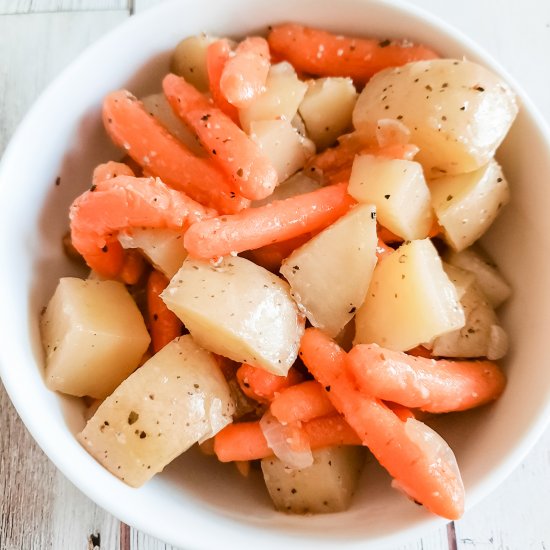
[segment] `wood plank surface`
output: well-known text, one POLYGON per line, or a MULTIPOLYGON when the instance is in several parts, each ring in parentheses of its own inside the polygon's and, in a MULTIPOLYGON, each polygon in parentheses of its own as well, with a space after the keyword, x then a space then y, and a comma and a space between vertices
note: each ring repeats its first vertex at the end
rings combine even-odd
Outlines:
MULTIPOLYGON (((0 550, 94 550, 176 550, 175 548, 123 524, 95 505, 57 471, 26 432, 0 383, 0 550)), ((36 96, 57 73, 88 44, 130 15, 157 4, 160 0, 0 0, 0 154, 15 127, 36 96)), ((391 550, 550 549, 550 515, 547 511, 550 500, 550 429, 522 464, 498 490, 469 512, 459 521, 391 550)), ((501 61, 532 97, 550 121, 550 64, 547 60, 550 50, 550 2, 527 0, 521 2, 493 0, 465 0, 453 3, 436 0, 415 0, 416 4, 438 14, 467 33, 501 61)))
POLYGON ((53 12, 76 11, 87 11, 128 10, 128 0, 0 0, 0 15, 38 13, 53 12))

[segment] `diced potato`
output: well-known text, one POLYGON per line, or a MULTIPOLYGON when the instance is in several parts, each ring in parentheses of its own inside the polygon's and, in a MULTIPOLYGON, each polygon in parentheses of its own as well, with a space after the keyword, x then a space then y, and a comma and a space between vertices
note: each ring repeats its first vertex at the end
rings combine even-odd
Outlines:
POLYGON ((175 137, 184 144, 194 153, 199 156, 205 156, 205 152, 194 133, 190 130, 185 125, 173 111, 163 93, 158 93, 147 96, 141 99, 145 109, 175 137))
POLYGON ((406 351, 420 344, 431 341, 438 336, 462 327, 465 322, 464 312, 458 299, 456 290, 443 269, 441 261, 435 248, 429 239, 406 242, 376 266, 365 301, 357 313, 355 344, 374 343, 398 351, 406 351))
POLYGON ((171 62, 171 72, 183 77, 188 82, 196 87, 199 91, 206 92, 209 90, 209 83, 206 60, 208 46, 217 39, 204 34, 189 37, 179 42, 172 55, 171 62))
POLYGON ((419 163, 407 160, 379 158, 371 155, 360 155, 354 159, 348 190, 349 194, 361 203, 375 204, 379 223, 405 240, 421 239, 428 236, 433 222, 433 216, 429 190, 424 178, 422 167, 419 163))
POLYGON ((471 247, 460 252, 455 252, 451 250, 446 254, 445 259, 452 265, 461 268, 470 272, 474 275, 477 284, 491 305, 495 309, 508 299, 511 293, 511 287, 502 276, 493 262, 477 247, 471 247))
POLYGON ((471 285, 475 284, 475 276, 471 273, 465 270, 456 267, 447 263, 443 262, 443 268, 449 279, 454 285, 457 293, 457 297, 460 301, 471 285))
POLYGON ((353 82, 350 78, 328 77, 309 81, 307 91, 299 107, 299 112, 305 124, 308 135, 314 142, 317 147, 321 149, 333 144, 339 136, 350 130, 352 126, 352 112, 358 97, 353 82))
POLYGON ((277 173, 279 182, 283 182, 293 174, 304 166, 308 158, 315 154, 315 147, 312 141, 300 135, 288 120, 263 120, 250 122, 250 138, 257 143, 264 155, 269 158, 277 173))
POLYGON ((139 487, 192 445, 208 439, 232 421, 234 407, 227 384, 213 355, 201 348, 187 335, 176 339, 166 346, 123 382, 100 406, 78 437, 79 441, 90 454, 108 470, 130 486, 139 487))
POLYGON ((466 316, 466 323, 462 328, 438 337, 433 341, 432 354, 436 356, 469 358, 484 357, 491 359, 498 359, 505 355, 507 348, 507 342, 506 334, 500 326, 497 316, 478 286, 474 282, 466 290, 461 299, 461 303, 466 316), (495 326, 498 333, 498 338, 505 341, 500 343, 498 350, 494 349, 493 342, 495 335, 495 326))
POLYGON ((271 66, 266 83, 266 90, 247 107, 239 110, 239 115, 242 128, 249 133, 251 122, 263 120, 284 120, 291 122, 296 114, 299 106, 307 90, 307 84, 299 79, 292 65, 286 61, 271 66))
POLYGON ((110 394, 138 365, 150 342, 150 338, 140 312, 123 284, 115 281, 85 280, 74 278, 61 278, 41 320, 41 334, 46 356, 46 384, 50 389, 76 396, 88 396, 101 399, 110 394))
POLYGON ((496 161, 491 160, 488 164, 476 171, 465 174, 441 177, 430 182, 430 190, 432 198, 432 204, 439 222, 443 229, 446 242, 455 250, 460 251, 474 243, 489 227, 493 223, 501 208, 509 201, 509 188, 501 169, 496 161))
POLYGON ((293 297, 303 308, 311 324, 322 329, 332 337, 336 336, 352 318, 365 299, 373 270, 377 260, 376 255, 377 238, 375 208, 370 205, 358 205, 340 219, 293 252, 290 256, 283 261, 280 271, 290 284, 293 297), (345 273, 345 284, 341 283, 345 273))
POLYGON ((321 187, 321 184, 317 181, 305 175, 303 171, 299 171, 278 185, 270 196, 261 200, 252 202, 254 207, 255 207, 267 204, 276 200, 282 200, 299 195, 317 190, 321 187))
POLYGON ((137 248, 141 250, 154 267, 166 275, 170 280, 179 269, 187 256, 187 252, 183 245, 183 233, 175 230, 162 228, 133 228, 131 231, 120 233, 118 239, 124 248, 137 248))
POLYGON ((457 174, 475 170, 489 161, 504 138, 518 111, 514 94, 502 79, 485 68, 467 60, 438 59, 411 63, 401 67, 388 69, 378 73, 367 83, 358 100, 353 113, 354 126, 374 138, 378 119, 389 118, 401 120, 411 131, 411 142, 420 147, 420 152, 416 158, 424 167, 428 178, 449 174, 457 174))
POLYGON ((304 320, 291 296, 288 284, 265 269, 244 258, 228 256, 216 268, 208 261, 196 260, 188 257, 161 296, 166 304, 183 322, 198 343, 213 352, 239 362, 244 362, 264 369, 278 375, 286 375, 297 356, 299 345, 304 329, 304 320))
POLYGON ((365 456, 364 448, 351 446, 338 446, 320 449, 312 452, 314 460, 313 464, 307 468, 294 470, 287 467, 282 461, 275 457, 266 458, 261 461, 262 470, 267 488, 276 509, 288 513, 300 514, 311 513, 326 513, 343 511, 348 508, 355 490, 363 467, 365 456))
POLYGON ((291 122, 292 125, 301 136, 306 137, 307 137, 307 133, 304 121, 303 120, 299 113, 297 113, 293 118, 291 122))

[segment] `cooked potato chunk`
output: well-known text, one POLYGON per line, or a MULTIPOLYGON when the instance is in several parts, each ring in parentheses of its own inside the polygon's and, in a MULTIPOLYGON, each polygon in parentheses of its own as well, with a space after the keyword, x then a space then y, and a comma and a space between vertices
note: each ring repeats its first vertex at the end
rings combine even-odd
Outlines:
POLYGON ((124 248, 137 248, 141 250, 154 267, 170 278, 178 271, 186 257, 187 253, 183 245, 183 233, 175 230, 160 228, 134 228, 129 232, 119 234, 118 239, 124 248))
POLYGON ((518 111, 514 95, 507 84, 499 77, 483 67, 467 60, 437 59, 410 63, 402 67, 385 70, 374 76, 365 87, 358 100, 353 115, 353 121, 356 128, 374 137, 378 120, 385 118, 394 118, 402 121, 411 130, 411 142, 420 147, 417 159, 424 167, 428 178, 448 174, 457 174, 475 170, 489 161, 504 138, 518 111))
POLYGON ((234 406, 227 384, 213 355, 201 348, 187 335, 176 339, 162 349, 120 385, 100 406, 78 437, 79 441, 92 456, 112 473, 133 487, 139 487, 197 441, 201 442, 211 437, 232 421, 234 406))
POLYGON ((356 333, 354 343, 374 343, 398 351, 406 351, 420 344, 429 342, 440 335, 462 327, 465 322, 465 317, 454 286, 443 270, 442 263, 435 248, 429 239, 406 242, 376 266, 366 298, 356 317, 356 333))
POLYGON ((257 143, 264 155, 269 159, 276 170, 279 183, 284 181, 304 166, 306 162, 315 152, 315 147, 312 141, 300 135, 288 120, 263 120, 251 122, 250 127, 250 138, 257 143))
POLYGON ((267 488, 271 498, 277 510, 295 514, 316 513, 326 513, 343 511, 348 508, 363 467, 365 455, 363 447, 343 446, 337 446, 312 451, 314 461, 312 465, 307 468, 294 470, 289 468, 280 460, 275 457, 266 458, 261 461, 262 470, 267 488))
POLYGON ((249 105, 239 111, 241 126, 245 131, 250 132, 250 122, 264 120, 284 120, 291 122, 296 114, 299 106, 307 90, 307 84, 299 79, 292 65, 287 62, 282 62, 271 66, 266 83, 266 90, 249 105))
POLYGON ((509 200, 509 188, 501 169, 496 161, 491 160, 488 164, 476 171, 464 174, 439 178, 430 183, 432 202, 439 224, 443 227, 445 240, 453 249, 460 251, 474 243, 491 225, 501 209, 509 200))
POLYGON ((336 336, 352 318, 364 300, 376 261, 377 238, 375 208, 370 205, 359 205, 326 229, 297 249, 283 261, 280 271, 290 284, 293 296, 298 303, 302 305, 311 324, 320 328, 332 337, 336 336), (345 284, 341 284, 343 272, 346 274, 345 284))
POLYGON ((101 399, 110 394, 138 365, 150 342, 150 338, 140 312, 123 284, 115 281, 85 280, 74 278, 61 278, 41 320, 42 339, 46 355, 46 383, 50 389, 76 396, 88 396, 101 399))
POLYGON ((493 262, 477 247, 471 247, 460 252, 449 251, 444 258, 452 265, 463 269, 473 274, 480 289, 491 305, 495 309, 508 299, 511 293, 511 287, 504 279, 493 262))
POLYGON ((507 350, 507 335, 499 325, 498 317, 485 297, 476 284, 472 282, 466 289, 461 299, 461 303, 466 316, 466 324, 461 328, 440 336, 433 341, 432 354, 437 356, 470 358, 485 357, 492 360, 498 359, 504 356, 507 350), (498 347, 494 344, 498 338, 498 347))
POLYGON ((329 77, 309 81, 307 91, 299 107, 299 112, 305 124, 308 137, 312 139, 316 146, 321 149, 333 144, 339 136, 351 129, 353 109, 357 100, 357 94, 351 78, 329 77))
POLYGON ((171 64, 171 71, 176 74, 185 78, 186 81, 192 84, 198 89, 203 92, 209 91, 209 84, 206 60, 208 46, 217 39, 203 34, 199 35, 189 37, 179 42, 172 55, 171 64))
POLYGON ((456 267, 447 263, 443 262, 443 268, 449 279, 454 285, 457 293, 457 297, 460 301, 469 288, 475 281, 475 276, 471 273, 465 270, 456 267))
POLYGON ((197 155, 201 156, 205 156, 205 152, 194 133, 188 129, 178 116, 174 113, 163 93, 148 95, 142 99, 145 109, 155 118, 175 137, 184 144, 197 155))
POLYGON ((433 216, 429 190, 424 178, 422 167, 419 163, 407 160, 379 158, 371 155, 363 155, 355 157, 348 188, 348 193, 361 203, 375 204, 378 221, 389 230, 406 240, 421 239, 428 236, 433 222, 433 216))
POLYGON ((291 296, 287 283, 263 268, 241 257, 225 257, 217 268, 207 261, 196 260, 188 257, 161 296, 165 303, 183 322, 198 343, 209 350, 239 362, 244 362, 264 369, 278 375, 285 375, 297 356, 299 344, 304 330, 304 320, 291 296))

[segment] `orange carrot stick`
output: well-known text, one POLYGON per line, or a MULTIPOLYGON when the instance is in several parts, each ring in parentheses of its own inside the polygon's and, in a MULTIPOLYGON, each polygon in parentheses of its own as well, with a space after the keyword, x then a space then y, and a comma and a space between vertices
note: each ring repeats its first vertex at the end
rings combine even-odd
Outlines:
POLYGON ((493 361, 455 361, 427 359, 423 357, 414 357, 405 353, 389 350, 376 345, 362 344, 354 347, 349 354, 350 368, 361 390, 385 400, 393 401, 409 407, 418 408, 426 412, 440 413, 465 410, 482 405, 494 400, 500 396, 505 386, 505 378, 502 372, 493 361))
POLYGON ((175 338, 181 335, 183 325, 177 316, 171 311, 167 307, 164 302, 160 297, 160 293, 168 286, 169 282, 168 278, 163 274, 156 270, 152 270, 147 281, 147 289, 148 323, 151 335, 151 341, 153 352, 156 353, 175 338))
POLYGON ((248 206, 250 202, 233 192, 225 176, 210 160, 194 156, 185 145, 172 136, 160 123, 145 110, 142 103, 124 89, 112 93, 105 98, 103 106, 103 119, 106 130, 115 144, 125 149, 128 155, 141 165, 148 174, 161 178, 167 185, 187 193, 190 197, 204 205, 214 208, 221 212, 231 213, 236 212, 248 206))
POLYGON ((270 408, 271 412, 281 423, 286 424, 299 421, 306 422, 314 418, 324 416, 331 413, 335 413, 335 409, 327 395, 328 390, 324 388, 317 382, 313 380, 309 380, 293 386, 289 387, 273 398, 270 408))
POLYGON ((302 427, 310 441, 310 445, 312 450, 320 448, 337 445, 362 445, 361 441, 357 434, 344 418, 341 414, 332 414, 314 418, 307 422, 302 423, 302 427))
POLYGON ((242 422, 229 424, 217 433, 214 438, 214 451, 220 461, 223 462, 251 460, 259 459, 274 455, 273 452, 268 446, 258 421, 242 422))
MULTIPOLYGON (((106 239, 103 247, 88 247, 85 261, 90 268, 105 277, 112 279, 119 277, 125 282, 125 278, 131 277, 130 273, 122 271, 132 268, 133 260, 126 261, 126 253, 118 241, 114 236, 106 239)), ((94 170, 92 177, 92 190, 102 183, 119 175, 135 176, 133 170, 125 164, 112 161, 98 165, 94 170)))
POLYGON ((230 216, 223 216, 195 224, 185 234, 184 245, 191 256, 204 259, 222 256, 232 253, 259 248, 268 244, 284 241, 301 235, 327 227, 348 211, 355 202, 347 193, 345 184, 323 188, 283 200, 272 202, 264 206, 249 209, 230 216))
POLYGON ((230 118, 217 108, 201 93, 183 79, 170 73, 163 79, 163 90, 174 112, 195 132, 212 159, 229 178, 234 191, 249 199, 260 200, 272 194, 278 182, 277 172, 269 160, 261 151, 258 145, 251 140, 230 118))
POLYGON ((134 171, 124 163, 112 161, 108 161, 99 165, 94 169, 92 179, 92 185, 97 185, 97 184, 120 175, 131 176, 135 176, 134 171))
POLYGON ((83 257, 88 265, 104 277, 115 278, 123 267, 124 257, 123 249, 117 239, 117 234, 120 230, 132 227, 167 227, 177 229, 185 228, 192 223, 213 215, 215 211, 205 208, 182 193, 168 187, 158 179, 148 178, 136 178, 128 176, 120 176, 99 183, 78 197, 70 207, 71 242, 83 257))
POLYGON ((249 37, 240 43, 235 50, 235 55, 229 58, 225 64, 220 80, 220 88, 227 101, 239 108, 243 108, 247 106, 265 90, 265 85, 270 66, 270 58, 269 45, 263 37, 249 37))
POLYGON ((256 367, 243 363, 238 369, 236 373, 237 380, 244 394, 253 399, 260 402, 268 402, 272 400, 277 393, 282 391, 287 388, 302 381, 303 377, 301 373, 295 368, 291 367, 286 376, 278 376, 256 367))
MULTIPOLYGON (((275 454, 269 447, 261 429, 259 421, 230 423, 214 436, 214 451, 218 458, 222 462, 253 460, 264 458, 275 454)), ((302 429, 310 444, 311 450, 338 445, 360 445, 361 442, 357 435, 339 414, 332 415, 316 418, 302 424, 302 429)))
POLYGON ((406 489, 407 494, 433 512, 449 519, 456 519, 463 513, 464 499, 464 491, 460 477, 453 469, 453 465, 439 457, 435 459, 409 437, 404 423, 385 405, 378 399, 372 396, 358 391, 348 369, 347 355, 341 348, 319 329, 307 329, 301 343, 300 356, 314 377, 324 386, 330 386, 331 390, 328 394, 335 408, 343 414, 345 419, 356 432, 360 438, 401 487, 406 489))
POLYGON ((413 412, 408 408, 398 403, 393 402, 389 401, 383 402, 398 418, 404 422, 411 417, 412 419, 416 418, 413 412))
POLYGON ((385 227, 377 223, 377 234, 379 239, 386 243, 402 243, 404 239, 398 236, 385 227))
POLYGON ((325 183, 331 184, 349 180, 354 159, 357 154, 367 154, 392 159, 400 159, 411 160, 418 151, 418 147, 412 144, 395 144, 382 147, 375 147, 371 144, 367 143, 361 134, 355 132, 339 138, 339 142, 336 146, 329 148, 314 156, 307 162, 304 171, 313 174, 321 172, 325 183))
POLYGON ((295 249, 303 245, 312 237, 311 233, 307 233, 282 242, 270 244, 257 249, 245 252, 242 256, 248 259, 270 271, 278 273, 284 259, 288 257, 295 249))
POLYGON ((376 73, 386 68, 400 66, 413 61, 433 59, 438 57, 433 51, 424 46, 394 41, 356 38, 335 35, 328 32, 295 24, 282 24, 274 27, 269 34, 268 40, 271 51, 276 55, 290 61, 297 70, 314 75, 325 76, 347 76, 353 78, 358 84, 364 84, 376 73))
POLYGON ((230 118, 237 124, 240 124, 238 111, 236 107, 228 102, 221 90, 220 85, 221 77, 225 66, 230 57, 231 49, 230 42, 226 39, 222 39, 214 42, 208 46, 207 53, 207 70, 211 94, 215 104, 230 118))
POLYGON ((130 285, 134 285, 139 281, 145 270, 146 266, 146 261, 138 249, 129 249, 124 251, 124 261, 118 278, 125 284, 130 285))

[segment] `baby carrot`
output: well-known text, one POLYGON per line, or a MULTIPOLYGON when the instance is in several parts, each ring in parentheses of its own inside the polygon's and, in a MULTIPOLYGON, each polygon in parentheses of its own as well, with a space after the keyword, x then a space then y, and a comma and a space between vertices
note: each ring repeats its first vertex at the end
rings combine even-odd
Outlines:
POLYGON ((270 66, 270 58, 269 45, 263 37, 249 37, 240 43, 235 50, 235 55, 227 60, 220 78, 220 90, 229 102, 239 108, 244 108, 265 90, 265 85, 270 66))
POLYGON ((502 372, 493 361, 456 361, 428 359, 382 348, 376 345, 361 344, 354 347, 349 354, 349 363, 360 389, 385 400, 395 401, 403 405, 434 413, 441 413, 465 410, 482 405, 494 400, 500 396, 505 386, 505 378, 502 372))
POLYGON ((103 246, 99 247, 89 242, 84 243, 87 240, 85 235, 80 236, 78 230, 74 229, 70 231, 73 244, 76 240, 79 244, 74 246, 84 259, 88 267, 102 277, 109 279, 117 279, 119 276, 124 265, 125 252, 117 239, 113 238, 105 238, 103 246))
POLYGON ((125 149, 128 155, 141 165, 148 174, 161 178, 167 185, 185 192, 196 201, 222 212, 231 213, 236 212, 249 205, 249 201, 234 193, 225 176, 209 159, 199 158, 192 154, 185 145, 172 136, 161 124, 144 109, 143 104, 125 90, 110 93, 105 99, 103 106, 103 120, 107 132, 115 144, 125 149))
POLYGON ((354 429, 349 425, 341 414, 334 413, 324 416, 314 418, 307 422, 302 423, 302 427, 309 439, 311 448, 316 449, 324 447, 339 445, 361 445, 362 443, 354 429))
POLYGON ((409 418, 416 418, 412 411, 408 408, 395 402, 387 401, 384 404, 401 420, 404 422, 409 418))
POLYGON ((214 42, 208 46, 207 53, 207 69, 211 94, 215 104, 232 120, 237 124, 240 124, 238 110, 235 106, 228 102, 221 90, 220 85, 221 77, 225 66, 230 57, 231 49, 230 42, 226 39, 222 39, 214 42))
POLYGON ((116 278, 123 266, 124 258, 123 250, 117 239, 117 234, 120 230, 132 227, 165 227, 179 229, 214 214, 213 210, 205 208, 182 193, 168 187, 158 179, 150 178, 138 178, 127 176, 119 176, 99 183, 78 197, 70 207, 71 240, 75 248, 84 258, 89 267, 105 277, 116 278))
POLYGON ((147 283, 147 298, 148 324, 151 335, 151 343, 154 354, 156 353, 175 338, 181 335, 183 325, 177 316, 171 311, 167 307, 159 295, 170 284, 168 279, 164 274, 154 269, 150 273, 147 283))
POLYGON ((214 451, 218 458, 222 462, 239 461, 260 459, 273 455, 273 451, 269 447, 261 429, 259 421, 252 421, 250 422, 242 422, 229 424, 217 433, 214 438, 214 451))
MULTIPOLYGON (((222 462, 254 460, 272 456, 273 452, 269 447, 262 431, 259 421, 231 423, 214 436, 214 451, 218 458, 222 462)), ((361 441, 353 430, 339 414, 334 414, 316 418, 302 424, 301 430, 309 441, 309 445, 312 450, 335 445, 360 445, 361 441)))
POLYGON ((290 368, 286 376, 278 376, 256 367, 243 363, 238 369, 236 373, 237 380, 244 394, 251 398, 261 402, 268 402, 272 400, 278 392, 280 392, 289 387, 302 381, 303 377, 299 371, 293 367, 290 368))
POLYGON ((337 35, 324 31, 295 24, 284 24, 273 27, 268 36, 269 45, 273 54, 287 60, 298 70, 312 75, 325 76, 349 76, 359 84, 364 84, 376 73, 386 68, 400 66, 413 61, 432 59, 439 57, 433 51, 425 46, 394 41, 346 37, 337 35))
POLYGON ((395 234, 385 227, 377 223, 377 234, 379 239, 385 243, 402 243, 403 239, 395 234))
POLYGON ((314 418, 324 416, 331 413, 335 413, 335 409, 327 395, 327 391, 317 382, 313 380, 309 380, 289 387, 276 396, 271 403, 270 408, 271 412, 281 423, 286 424, 299 421, 306 422, 314 418))
POLYGON ((344 215, 355 202, 346 192, 347 184, 326 187, 279 201, 274 201, 264 206, 248 209, 233 215, 223 216, 195 224, 185 233, 184 246, 192 257, 208 259, 262 247, 272 243, 284 241, 328 226, 344 215))
POLYGON ((267 245, 257 249, 245 252, 243 256, 270 271, 278 273, 283 260, 291 254, 294 250, 307 242, 313 236, 309 233, 283 241, 267 245))
POLYGON ((135 176, 134 171, 127 165, 121 162, 109 161, 99 165, 94 169, 92 179, 92 185, 96 185, 101 182, 111 179, 120 175, 131 176, 135 176))
MULTIPOLYGON (((134 277, 137 273, 131 273, 138 265, 139 259, 135 263, 133 258, 128 258, 128 253, 122 247, 115 237, 108 237, 101 248, 94 246, 89 246, 86 255, 85 260, 87 264, 91 269, 105 277, 112 279, 119 278, 125 283, 134 277)), ((135 176, 133 170, 125 164, 112 161, 98 165, 94 170, 92 177, 92 189, 94 189, 100 184, 119 175, 135 176)), ((73 228, 71 232, 71 245, 78 252, 72 241, 74 237, 79 241, 78 231, 73 228), (72 236, 76 230, 76 237, 72 236)))
POLYGON ((133 285, 139 281, 145 270, 146 266, 145 260, 141 253, 136 249, 129 249, 124 251, 124 259, 122 267, 118 277, 124 284, 133 285))
POLYGON ((318 172, 322 173, 324 184, 330 184, 348 181, 351 173, 352 165, 356 155, 361 154, 367 154, 390 159, 397 159, 412 160, 418 151, 418 147, 412 144, 394 144, 383 147, 375 147, 367 143, 361 134, 355 132, 341 137, 337 145, 326 149, 309 160, 305 166, 304 171, 313 175, 318 172))
POLYGON ((263 155, 258 145, 249 138, 230 118, 217 108, 200 92, 182 78, 169 73, 163 80, 163 90, 173 110, 198 137, 201 143, 210 155, 212 160, 229 178, 234 191, 249 199, 260 200, 272 194, 278 182, 277 172, 268 158, 263 155))
POLYGON ((329 397, 337 410, 341 412, 346 420, 377 459, 395 479, 398 485, 405 489, 408 495, 425 506, 434 513, 450 519, 456 519, 462 515, 464 503, 464 489, 459 475, 453 470, 453 465, 439 457, 433 457, 410 438, 405 428, 405 424, 383 403, 373 395, 359 392, 348 370, 347 354, 333 341, 319 329, 306 329, 301 345, 300 356, 314 377, 324 386, 330 386, 329 397))

